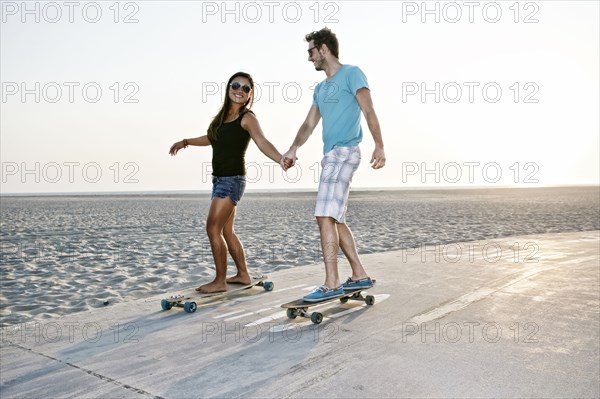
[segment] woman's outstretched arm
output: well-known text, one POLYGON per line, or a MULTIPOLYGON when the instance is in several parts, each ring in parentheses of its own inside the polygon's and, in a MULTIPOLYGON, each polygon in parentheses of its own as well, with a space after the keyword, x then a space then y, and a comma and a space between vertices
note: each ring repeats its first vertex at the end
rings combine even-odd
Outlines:
POLYGON ((211 145, 207 135, 202 136, 190 139, 184 139, 181 141, 174 143, 169 150, 169 154, 173 156, 176 155, 179 150, 183 148, 187 148, 188 145, 197 146, 206 146, 211 145))

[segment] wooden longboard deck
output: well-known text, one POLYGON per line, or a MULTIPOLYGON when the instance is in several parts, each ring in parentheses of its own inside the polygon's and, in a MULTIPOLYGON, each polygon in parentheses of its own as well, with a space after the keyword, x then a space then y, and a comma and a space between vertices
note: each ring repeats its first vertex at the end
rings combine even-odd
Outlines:
MULTIPOLYGON (((358 289, 344 293, 344 295, 315 302, 308 302, 301 299, 295 300, 281 305, 282 308, 293 309, 303 309, 312 307, 326 303, 337 301, 345 299, 350 299, 354 296, 358 297, 361 296, 361 292, 368 290, 366 288, 364 289, 358 289)), ((367 288, 369 289, 373 288, 371 287, 367 288)))
POLYGON ((302 299, 295 300, 281 305, 281 307, 287 309, 286 314, 289 319, 294 319, 299 316, 306 318, 310 318, 313 323, 320 324, 324 317, 322 313, 315 311, 309 314, 308 309, 315 306, 338 301, 344 303, 351 300, 354 301, 362 301, 368 306, 372 306, 375 301, 375 297, 371 295, 362 296, 362 292, 373 287, 365 288, 352 290, 347 292, 343 295, 315 302, 308 302, 302 299))
POLYGON ((265 282, 269 278, 265 275, 261 275, 259 276, 252 276, 252 281, 250 285, 231 284, 227 284, 227 291, 223 292, 203 294, 193 290, 184 292, 164 298, 164 300, 174 303, 179 303, 185 301, 206 299, 207 300, 229 296, 251 288, 265 282))

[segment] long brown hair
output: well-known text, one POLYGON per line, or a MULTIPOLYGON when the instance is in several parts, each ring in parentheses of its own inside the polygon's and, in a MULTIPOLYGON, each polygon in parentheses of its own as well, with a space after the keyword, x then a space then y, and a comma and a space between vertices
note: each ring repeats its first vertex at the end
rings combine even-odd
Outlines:
POLYGON ((210 124, 208 130, 208 137, 211 142, 218 141, 219 130, 222 125, 224 120, 228 113, 232 103, 229 97, 230 84, 235 78, 240 76, 248 79, 252 90, 249 94, 248 101, 240 108, 240 115, 244 114, 248 110, 252 107, 254 98, 254 84, 253 79, 250 74, 243 72, 237 72, 229 78, 227 83, 223 105, 210 124))

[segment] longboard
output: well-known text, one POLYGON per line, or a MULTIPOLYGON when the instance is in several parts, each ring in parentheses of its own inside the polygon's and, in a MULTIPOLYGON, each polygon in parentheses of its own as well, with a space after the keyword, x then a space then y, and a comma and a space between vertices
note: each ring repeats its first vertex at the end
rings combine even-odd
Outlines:
POLYGON ((169 310, 173 307, 183 307, 186 313, 194 313, 197 308, 197 302, 204 301, 213 301, 222 298, 226 298, 240 292, 251 288, 257 286, 263 287, 265 291, 272 291, 274 287, 273 282, 267 280, 267 275, 258 275, 256 276, 252 276, 252 281, 249 285, 232 284, 228 284, 228 291, 223 292, 203 294, 195 292, 190 294, 177 294, 161 300, 161 308, 164 310, 169 310))
POLYGON ((331 302, 338 301, 345 303, 350 300, 361 301, 365 302, 367 306, 372 306, 375 301, 375 297, 371 295, 362 296, 362 292, 373 287, 368 288, 357 289, 346 292, 341 296, 331 298, 316 302, 308 302, 300 299, 283 304, 280 306, 287 309, 286 313, 288 318, 293 319, 299 316, 312 319, 310 320, 315 324, 320 324, 324 318, 321 312, 313 312, 309 315, 308 310, 309 308, 331 302))

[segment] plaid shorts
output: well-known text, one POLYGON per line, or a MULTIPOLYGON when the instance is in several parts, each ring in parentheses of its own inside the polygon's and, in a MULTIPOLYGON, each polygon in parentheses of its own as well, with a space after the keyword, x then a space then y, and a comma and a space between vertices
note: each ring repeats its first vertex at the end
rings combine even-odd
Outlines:
POLYGON ((325 154, 321 164, 322 168, 317 196, 315 214, 316 217, 331 217, 338 223, 345 223, 345 216, 346 212, 350 186, 352 178, 360 163, 361 159, 361 154, 358 146, 350 146, 348 147, 336 147, 325 154))

